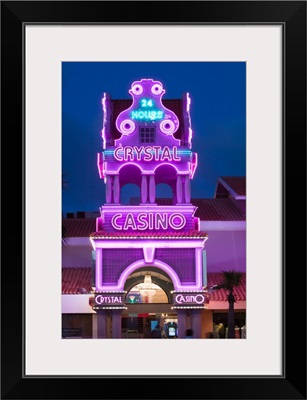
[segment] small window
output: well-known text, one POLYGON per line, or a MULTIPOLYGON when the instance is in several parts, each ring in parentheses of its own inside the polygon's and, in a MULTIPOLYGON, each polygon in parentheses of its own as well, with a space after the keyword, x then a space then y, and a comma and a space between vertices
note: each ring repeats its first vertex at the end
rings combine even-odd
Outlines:
POLYGON ((139 127, 139 138, 140 144, 154 144, 155 142, 155 127, 151 127, 143 126, 144 127, 139 127))

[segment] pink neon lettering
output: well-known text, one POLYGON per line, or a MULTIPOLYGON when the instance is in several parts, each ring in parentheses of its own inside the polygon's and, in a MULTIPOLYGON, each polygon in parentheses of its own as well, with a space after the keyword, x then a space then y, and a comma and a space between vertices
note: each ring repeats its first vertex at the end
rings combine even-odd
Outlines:
POLYGON ((175 161, 179 161, 182 159, 178 155, 178 150, 176 146, 173 146, 172 150, 167 146, 163 147, 159 146, 140 146, 142 147, 134 146, 135 147, 127 146, 124 147, 120 146, 114 150, 114 158, 118 161, 132 161, 136 158, 137 161, 141 161, 142 155, 144 156, 143 161, 149 161, 153 160, 153 158, 157 161, 161 160, 162 161, 166 160, 171 161, 171 160, 175 161), (122 151, 124 155, 119 155, 120 151, 122 151))
POLYGON ((180 161, 181 159, 181 158, 177 156, 177 148, 175 145, 173 148, 173 160, 176 161, 180 161))
POLYGON ((131 162, 132 161, 134 157, 133 156, 133 151, 132 147, 128 146, 124 148, 124 157, 125 161, 129 161, 129 158, 131 162))
POLYGON ((155 223, 156 229, 159 229, 160 227, 165 230, 167 229, 167 213, 163 213, 163 218, 161 214, 156 214, 155 219, 155 223))
POLYGON ((155 154, 155 160, 159 160, 159 150, 162 148, 159 146, 153 146, 153 147, 155 154))
POLYGON ((172 160, 171 154, 169 149, 168 147, 164 147, 163 151, 162 152, 161 159, 163 162, 166 158, 167 159, 170 161, 172 160))
POLYGON ((130 227, 134 230, 138 229, 137 228, 132 214, 130 213, 129 213, 126 218, 125 225, 124 223, 124 228, 122 229, 126 230, 130 228, 130 227))
POLYGON ((141 156, 143 149, 143 147, 139 147, 139 148, 136 146, 134 146, 134 149, 137 155, 137 160, 140 161, 141 161, 141 156))
POLYGON ((185 217, 181 214, 177 213, 175 213, 171 215, 169 219, 169 224, 173 229, 177 229, 178 230, 183 228, 186 222, 186 221, 185 217), (181 223, 179 223, 179 226, 176 222, 175 224, 175 219, 177 219, 178 217, 181 221, 181 223))
POLYGON ((146 146, 144 149, 144 155, 145 153, 144 160, 145 161, 151 161, 153 158, 153 154, 151 152, 152 147, 150 146, 146 146))
POLYGON ((122 226, 118 225, 117 224, 117 219, 122 218, 122 214, 116 214, 112 217, 111 222, 112 225, 115 229, 122 230, 122 226))
POLYGON ((137 219, 140 224, 141 222, 141 225, 138 225, 138 229, 140 230, 144 230, 148 228, 148 224, 146 220, 147 216, 147 214, 146 213, 142 213, 138 215, 137 219))
POLYGON ((120 146, 121 147, 116 148, 114 152, 114 158, 115 156, 116 160, 121 161, 123 161, 123 157, 119 155, 119 151, 123 150, 124 149, 120 146))
POLYGON ((147 229, 151 230, 156 229, 161 229, 166 230, 169 226, 175 230, 179 230, 183 228, 186 223, 186 218, 181 213, 176 213, 169 215, 166 213, 161 214, 159 213, 141 213, 135 216, 131 213, 128 213, 123 224, 123 226, 119 225, 118 220, 122 218, 122 214, 120 213, 114 215, 111 219, 111 223, 114 228, 118 230, 127 230, 130 228, 133 230, 143 230, 147 229))
POLYGON ((152 229, 154 228, 153 223, 154 221, 152 212, 151 214, 150 212, 148 217, 149 221, 149 229, 153 230, 152 229))
POLYGON ((122 303, 122 301, 121 297, 115 296, 105 296, 99 295, 95 297, 95 302, 100 305, 103 303, 122 303))
POLYGON ((179 304, 186 303, 194 303, 201 304, 205 302, 205 296, 201 294, 193 295, 186 295, 178 294, 175 298, 175 302, 179 304))

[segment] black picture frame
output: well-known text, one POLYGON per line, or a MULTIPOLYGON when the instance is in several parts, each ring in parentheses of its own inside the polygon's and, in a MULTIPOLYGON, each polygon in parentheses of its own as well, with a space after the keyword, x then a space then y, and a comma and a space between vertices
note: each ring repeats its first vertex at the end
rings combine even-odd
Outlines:
MULTIPOLYGON (((306 399, 306 1, 166 1, 158 12, 152 12, 152 7, 158 2, 102 1, 1 1, 1 132, 3 169, 2 178, 2 208, 1 323, 1 399, 94 399, 98 398, 125 399, 306 399), (283 242, 283 350, 283 376, 247 376, 189 377, 167 376, 142 377, 138 376, 116 377, 27 377, 23 375, 24 360, 24 303, 25 236, 24 213, 25 209, 24 94, 23 67, 24 53, 23 30, 26 23, 53 24, 90 24, 94 23, 114 24, 279 24, 283 26, 284 75, 283 90, 283 242), (14 162, 7 162, 10 152, 14 162), (19 165, 16 170, 16 159, 19 165)), ((221 362, 231 365, 231 360, 222 358, 221 362)))

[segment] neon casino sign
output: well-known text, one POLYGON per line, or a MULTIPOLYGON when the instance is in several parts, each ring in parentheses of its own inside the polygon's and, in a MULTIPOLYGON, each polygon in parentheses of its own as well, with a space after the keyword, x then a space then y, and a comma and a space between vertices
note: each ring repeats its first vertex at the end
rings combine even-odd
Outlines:
POLYGON ((133 99, 132 105, 127 109, 121 112, 118 116, 115 122, 117 130, 121 132, 124 135, 129 135, 136 131, 136 122, 146 122, 159 123, 157 125, 161 132, 167 135, 173 135, 179 127, 179 120, 175 113, 167 108, 162 103, 162 97, 165 91, 161 82, 150 79, 141 79, 143 80, 133 82, 130 90, 129 91, 133 99))
POLYGON ((139 100, 139 109, 131 111, 130 116, 132 120, 151 121, 160 120, 165 117, 164 116, 164 111, 156 108, 155 103, 153 99, 147 99, 143 98, 139 100))
POLYGON ((204 291, 173 291, 173 304, 174 304, 173 308, 204 308, 205 303, 208 303, 208 299, 204 291))
POLYGON ((115 159, 118 161, 134 161, 135 159, 138 161, 152 161, 153 159, 156 161, 181 161, 181 157, 178 156, 177 151, 176 145, 171 148, 167 146, 139 146, 120 146, 115 149, 113 154, 115 159))
POLYGON ((206 297, 202 294, 191 295, 177 294, 174 300, 176 304, 184 304, 189 303, 203 304, 205 301, 206 297))
POLYGON ((113 296, 97 295, 95 298, 96 305, 97 304, 99 305, 104 304, 110 304, 122 303, 122 297, 118 296, 113 296))
POLYGON ((184 215, 180 213, 174 213, 170 214, 164 213, 141 213, 134 215, 132 213, 128 213, 125 217, 122 213, 117 213, 112 216, 111 223, 114 229, 119 230, 126 230, 130 229, 135 230, 158 230, 160 229, 165 230, 169 228, 169 227, 175 230, 179 230, 183 228, 186 223, 186 219, 184 215))
POLYGON ((99 309, 117 308, 124 309, 126 308, 124 302, 125 304, 125 292, 106 292, 104 293, 96 293, 95 296, 90 298, 89 301, 90 306, 99 309))

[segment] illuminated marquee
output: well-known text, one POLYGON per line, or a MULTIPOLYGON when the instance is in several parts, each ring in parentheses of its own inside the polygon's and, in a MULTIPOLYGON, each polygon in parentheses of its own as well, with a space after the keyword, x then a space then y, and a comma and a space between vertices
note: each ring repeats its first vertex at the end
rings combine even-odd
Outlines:
POLYGON ((205 301, 205 297, 203 294, 189 295, 177 294, 175 297, 175 303, 178 304, 194 303, 199 304, 203 304, 205 301))
POLYGON ((148 121, 152 121, 159 120, 164 118, 164 111, 155 108, 155 104, 153 100, 154 99, 150 99, 142 98, 139 102, 139 109, 137 110, 132 111, 130 115, 131 119, 136 120, 148 121))
POLYGON ((90 298, 89 300, 89 304, 93 307, 97 309, 103 309, 116 308, 125 309, 125 292, 107 292, 103 293, 95 293, 95 296, 90 298))
POLYGON ((163 147, 159 146, 120 146, 114 150, 114 158, 118 161, 135 161, 133 160, 142 161, 140 160, 147 161, 152 161, 153 159, 156 161, 181 161, 181 157, 177 156, 177 147, 173 146, 171 150, 168 146, 163 147))
POLYGON ((109 296, 98 295, 95 297, 95 301, 97 304, 114 303, 122 303, 122 298, 117 296, 109 296))
POLYGON ((161 229, 165 230, 170 227, 175 230, 179 230, 183 228, 186 223, 186 219, 184 215, 180 213, 166 214, 168 213, 140 213, 136 215, 129 213, 123 219, 123 214, 117 213, 112 217, 111 222, 114 229, 119 230, 126 230, 130 229, 135 230, 157 230, 161 229))
POLYGON ((134 81, 129 92, 132 96, 133 100, 132 105, 127 109, 121 112, 116 119, 115 124, 118 131, 127 136, 130 135, 136 131, 138 123, 150 122, 154 124, 157 122, 158 129, 165 135, 172 135, 179 129, 179 120, 176 114, 171 110, 165 107, 162 103, 162 97, 165 91, 161 82, 150 79, 143 79, 140 81, 134 81))
POLYGON ((209 302, 205 291, 198 291, 192 292, 186 291, 188 292, 182 291, 174 291, 173 294, 173 309, 188 308, 205 308, 204 304, 209 302))

